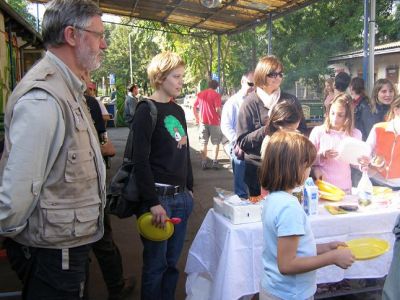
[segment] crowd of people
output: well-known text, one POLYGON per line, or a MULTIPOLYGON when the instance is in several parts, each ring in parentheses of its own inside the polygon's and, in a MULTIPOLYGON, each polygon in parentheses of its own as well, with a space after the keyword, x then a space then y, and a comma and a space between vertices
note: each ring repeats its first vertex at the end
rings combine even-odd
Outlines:
MULTIPOLYGON (((0 235, 6 237, 3 244, 12 267, 23 283, 23 299, 89 299, 87 291, 89 253, 92 249, 99 262, 108 290, 110 300, 126 299, 134 287, 136 279, 124 280, 121 254, 113 240, 110 219, 104 210, 106 198, 106 177, 105 158, 116 154, 108 138, 100 105, 91 93, 95 87, 90 80, 90 72, 98 68, 107 45, 99 7, 91 0, 52 0, 43 17, 42 33, 47 52, 44 58, 25 75, 8 100, 5 122, 5 147, 0 166, 0 235)), ((217 81, 211 79, 207 89, 199 93, 194 104, 194 113, 198 124, 202 169, 219 169, 218 156, 220 142, 226 138, 225 147, 231 158, 234 192, 241 198, 263 197, 263 268, 260 299, 312 299, 316 289, 315 269, 332 264, 342 268, 351 267, 355 257, 341 240, 316 246, 307 216, 292 192, 310 176, 330 182, 349 192, 358 182, 361 168, 368 173, 375 184, 400 190, 400 145, 397 140, 400 129, 400 99, 393 84, 387 79, 377 79, 371 96, 366 95, 362 78, 352 78, 343 72, 326 82, 324 105, 326 109, 325 121, 309 133, 299 99, 281 89, 285 67, 276 56, 261 57, 254 71, 243 74, 239 91, 222 106, 217 81), (371 150, 371 156, 360 157, 357 166, 338 160, 337 144, 347 136, 366 141, 371 150), (207 158, 209 140, 214 145, 212 161, 207 158)), ((141 235, 143 262, 141 282, 141 299, 174 299, 179 273, 177 263, 182 251, 189 218, 194 206, 193 189, 194 183, 186 118, 183 110, 173 99, 180 95, 186 65, 178 54, 163 51, 153 58, 147 68, 147 76, 155 92, 148 97, 156 109, 156 121, 153 127, 152 106, 148 101, 137 101, 138 85, 129 86, 125 104, 125 119, 132 134, 133 148, 132 159, 140 203, 136 218, 150 212, 153 225, 162 228, 169 217, 179 217, 181 221, 167 241, 153 241, 141 235)), ((393 260, 384 289, 384 299, 398 299, 400 294, 398 287, 400 242, 397 238, 393 260)), ((398 235, 400 225, 398 220, 394 232, 398 235)))

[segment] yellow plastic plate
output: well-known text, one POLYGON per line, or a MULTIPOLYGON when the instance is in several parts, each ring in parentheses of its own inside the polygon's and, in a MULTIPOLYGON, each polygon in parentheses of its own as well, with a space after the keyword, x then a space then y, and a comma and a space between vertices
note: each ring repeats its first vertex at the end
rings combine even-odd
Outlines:
POLYGON ((335 193, 331 193, 319 190, 319 195, 321 199, 331 201, 341 201, 344 197, 344 195, 335 193))
POLYGON ((376 195, 391 193, 394 191, 391 188, 382 186, 373 186, 373 194, 376 195))
POLYGON ((365 260, 374 258, 379 256, 383 254, 388 251, 390 247, 388 242, 385 240, 374 238, 361 238, 348 241, 346 243, 357 260, 365 260))
POLYGON ((330 205, 326 205, 323 207, 325 207, 327 211, 333 215, 342 214, 346 214, 348 213, 344 210, 336 206, 330 205))
POLYGON ((168 222, 165 223, 165 228, 159 228, 155 226, 151 223, 152 219, 152 214, 150 213, 146 213, 142 215, 141 215, 137 221, 137 224, 139 232, 144 238, 154 241, 163 241, 169 239, 172 235, 174 231, 174 226, 172 223, 168 222))
POLYGON ((333 194, 342 195, 343 197, 345 196, 345 192, 343 190, 336 186, 332 184, 322 180, 317 180, 316 182, 316 186, 317 184, 319 190, 325 192, 333 194))

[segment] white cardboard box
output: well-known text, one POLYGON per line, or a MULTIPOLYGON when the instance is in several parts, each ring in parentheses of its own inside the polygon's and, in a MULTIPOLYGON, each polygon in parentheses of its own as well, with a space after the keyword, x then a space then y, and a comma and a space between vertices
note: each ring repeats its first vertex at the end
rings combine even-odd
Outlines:
POLYGON ((240 205, 235 205, 227 201, 225 201, 218 197, 213 198, 214 205, 213 205, 215 212, 219 213, 228 219, 231 223, 236 224, 240 224, 257 222, 261 222, 261 213, 262 207, 260 203, 255 204, 243 201, 240 205))

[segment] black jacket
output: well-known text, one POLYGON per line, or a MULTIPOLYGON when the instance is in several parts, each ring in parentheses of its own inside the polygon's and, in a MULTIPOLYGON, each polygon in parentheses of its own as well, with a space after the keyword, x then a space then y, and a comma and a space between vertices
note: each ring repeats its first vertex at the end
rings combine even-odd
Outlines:
MULTIPOLYGON (((244 152, 246 161, 251 161, 258 165, 261 160, 260 152, 262 143, 265 136, 266 129, 265 126, 269 118, 268 113, 269 113, 269 109, 265 107, 262 101, 255 92, 251 92, 245 99, 240 108, 239 113, 237 127, 237 143, 244 152)), ((298 99, 294 96, 282 91, 278 102, 286 100, 292 100, 294 104, 298 106, 302 112, 301 105, 298 99)), ((308 132, 305 120, 303 115, 298 130, 304 133, 308 132)))
POLYGON ((377 112, 375 113, 372 112, 369 104, 367 98, 363 98, 357 106, 354 111, 355 119, 355 128, 359 129, 362 133, 362 138, 364 142, 367 138, 373 126, 377 123, 384 121, 386 115, 389 109, 389 105, 379 104, 376 105, 377 112))

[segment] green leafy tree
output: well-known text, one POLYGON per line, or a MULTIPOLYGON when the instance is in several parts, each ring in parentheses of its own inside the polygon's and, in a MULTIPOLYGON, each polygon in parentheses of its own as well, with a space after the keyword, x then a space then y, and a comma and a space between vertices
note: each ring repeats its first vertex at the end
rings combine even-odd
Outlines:
POLYGON ((29 2, 25 0, 6 0, 7 3, 19 14, 29 23, 36 29, 36 19, 33 15, 29 13, 28 8, 29 2))

